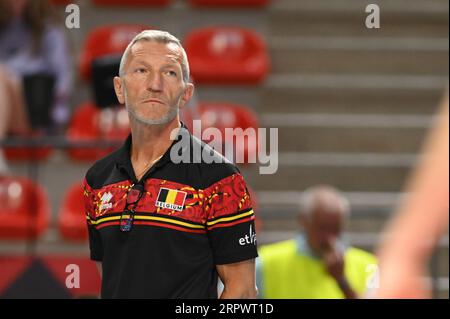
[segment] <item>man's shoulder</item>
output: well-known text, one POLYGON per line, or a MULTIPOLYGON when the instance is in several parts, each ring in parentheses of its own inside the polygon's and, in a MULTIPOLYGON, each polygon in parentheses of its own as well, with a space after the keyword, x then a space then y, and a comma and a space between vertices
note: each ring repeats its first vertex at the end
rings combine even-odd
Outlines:
POLYGON ((85 178, 88 184, 93 188, 97 188, 102 185, 103 181, 107 179, 111 172, 114 167, 118 161, 119 157, 119 153, 120 149, 113 152, 98 160, 87 170, 85 178))
POLYGON ((242 175, 237 166, 221 154, 216 151, 208 144, 200 140, 194 136, 192 136, 193 150, 193 162, 196 166, 201 177, 202 188, 206 188, 226 178, 236 174, 242 175), (200 152, 195 152, 196 149, 200 149, 200 152))

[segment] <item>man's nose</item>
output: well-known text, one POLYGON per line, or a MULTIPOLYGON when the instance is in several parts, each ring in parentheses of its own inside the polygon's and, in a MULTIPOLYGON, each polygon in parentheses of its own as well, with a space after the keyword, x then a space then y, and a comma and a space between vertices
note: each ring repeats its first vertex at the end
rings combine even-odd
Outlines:
POLYGON ((151 91, 159 92, 162 91, 163 87, 163 84, 162 75, 157 73, 154 73, 150 75, 147 80, 147 89, 151 91))

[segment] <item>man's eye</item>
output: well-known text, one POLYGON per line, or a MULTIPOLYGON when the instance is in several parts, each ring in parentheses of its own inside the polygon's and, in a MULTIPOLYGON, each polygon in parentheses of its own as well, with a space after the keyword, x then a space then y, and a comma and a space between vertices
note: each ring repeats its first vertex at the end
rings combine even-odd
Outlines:
POLYGON ((135 68, 135 73, 145 73, 148 71, 144 68, 137 68, 136 70, 135 68))
POLYGON ((177 72, 173 71, 167 71, 166 73, 170 76, 176 77, 177 76, 177 72))

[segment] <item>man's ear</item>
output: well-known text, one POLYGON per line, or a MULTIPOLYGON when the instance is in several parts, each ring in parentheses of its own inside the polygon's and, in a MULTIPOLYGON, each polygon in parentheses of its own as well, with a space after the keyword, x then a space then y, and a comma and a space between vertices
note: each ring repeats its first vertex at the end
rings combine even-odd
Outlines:
POLYGON ((179 107, 182 108, 187 104, 192 97, 194 92, 194 84, 190 83, 187 83, 186 86, 185 90, 181 99, 181 102, 179 107))
POLYGON ((114 87, 115 93, 120 104, 125 104, 125 97, 123 93, 123 89, 122 80, 120 77, 116 76, 115 76, 113 80, 114 82, 114 87))

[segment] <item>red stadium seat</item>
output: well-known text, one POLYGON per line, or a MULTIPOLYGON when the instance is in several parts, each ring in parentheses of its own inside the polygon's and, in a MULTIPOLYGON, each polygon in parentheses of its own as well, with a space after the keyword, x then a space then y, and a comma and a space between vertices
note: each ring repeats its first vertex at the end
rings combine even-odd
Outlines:
POLYGON ((189 59, 192 74, 198 83, 209 84, 257 84, 263 81, 269 71, 269 59, 264 40, 259 35, 252 31, 247 29, 236 27, 208 27, 195 30, 188 34, 185 40, 185 46, 189 59))
POLYGON ((260 7, 264 6, 268 4, 269 0, 189 0, 189 2, 192 6, 205 7, 260 7))
POLYGON ((58 215, 58 226, 61 236, 65 239, 71 241, 82 241, 86 240, 88 236, 87 231, 82 184, 78 182, 71 186, 66 194, 58 215))
MULTIPOLYGON (((100 109, 96 107, 93 103, 88 102, 78 107, 74 113, 67 132, 67 139, 72 142, 96 142, 101 141, 122 142, 128 135, 130 131, 126 112, 122 109, 119 120, 120 125, 115 125, 113 120, 103 123, 100 117, 100 109), (123 118, 125 115, 126 119, 123 118)), ((94 161, 106 155, 115 149, 114 147, 100 147, 96 148, 90 147, 77 147, 68 149, 68 154, 72 159, 82 161, 94 161)), ((117 112, 117 110, 110 109, 105 111, 110 113, 117 112)), ((113 113, 110 117, 114 117, 113 113)))
POLYGON ((22 177, 0 177, 0 199, 2 203, 0 210, 0 239, 11 239, 15 240, 26 239, 36 239, 44 233, 47 228, 49 219, 50 212, 49 203, 46 194, 42 188, 29 179, 22 177))
MULTIPOLYGON (((254 128, 257 137, 259 122, 255 113, 247 107, 235 104, 225 103, 200 103, 198 109, 200 116, 203 133, 206 128, 217 128, 221 132, 223 140, 221 145, 214 145, 214 142, 207 139, 203 139, 206 143, 211 142, 210 146, 218 146, 222 148, 222 154, 225 155, 225 150, 227 146, 229 147, 233 146, 234 161, 237 156, 244 159, 244 163, 237 163, 240 164, 245 164, 249 163, 249 158, 256 158, 258 147, 258 143, 257 138, 254 143, 249 143, 248 136, 244 136, 244 142, 243 147, 234 137, 232 141, 227 137, 225 129, 228 128, 240 128, 244 131, 249 128, 254 128)), ((237 136, 241 136, 241 134, 237 134, 237 136)))
MULTIPOLYGON (((4 149, 5 156, 8 160, 13 161, 44 161, 50 157, 53 152, 53 147, 6 147, 4 149)), ((34 132, 27 136, 31 139, 39 138, 44 133, 34 132)))
POLYGON ((91 76, 91 66, 94 59, 101 57, 116 55, 121 56, 128 45, 132 38, 143 30, 150 28, 144 25, 120 24, 104 26, 95 29, 89 33, 85 41, 80 60, 80 73, 84 80, 89 80, 91 76))
POLYGON ((51 0, 50 3, 54 5, 62 5, 60 6, 64 5, 64 6, 68 5, 72 3, 74 3, 74 1, 72 0, 51 0))
POLYGON ((171 1, 172 0, 92 0, 93 3, 97 5, 112 6, 164 6, 168 5, 171 1))

